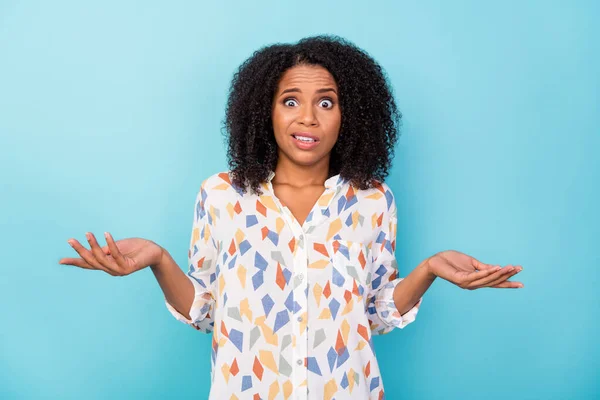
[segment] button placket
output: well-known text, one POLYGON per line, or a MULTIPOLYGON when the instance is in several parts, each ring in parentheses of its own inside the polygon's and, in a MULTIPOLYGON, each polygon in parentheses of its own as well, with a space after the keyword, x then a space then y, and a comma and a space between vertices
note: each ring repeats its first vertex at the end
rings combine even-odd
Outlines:
MULTIPOLYGON (((308 357, 307 350, 308 348, 306 340, 306 329, 300 330, 304 323, 302 316, 307 310, 308 300, 306 296, 306 280, 302 278, 300 283, 294 286, 294 299, 298 304, 299 308, 296 313, 296 317, 292 321, 294 332, 297 338, 294 351, 298 359, 297 364, 300 368, 296 368, 295 375, 295 383, 296 387, 303 383, 307 378, 308 371, 303 361, 308 357)), ((303 277, 307 272, 308 248, 309 244, 306 236, 303 231, 299 236, 298 243, 299 248, 294 259, 294 272, 299 276, 303 277)))
MULTIPOLYGON (((293 357, 296 359, 295 364, 292 368, 292 375, 293 387, 298 388, 307 378, 307 369, 304 365, 304 361, 307 356, 307 343, 301 335, 307 336, 304 332, 300 332, 300 324, 303 322, 298 319, 307 308, 307 301, 305 289, 306 281, 304 278, 307 272, 307 265, 308 255, 306 238, 304 230, 295 219, 288 208, 283 206, 275 195, 270 181, 268 186, 273 199, 281 214, 291 230, 297 242, 297 249, 293 261, 293 273, 298 274, 302 277, 299 281, 303 282, 295 287, 292 281, 292 286, 294 301, 299 304, 298 318, 290 318, 293 331, 293 336, 297 338, 295 341, 295 345, 292 350, 293 357)), ((305 398, 304 396, 299 398, 305 398)))
MULTIPOLYGON (((323 211, 329 207, 346 185, 337 185, 333 194, 325 206, 318 205, 312 209, 313 214, 310 221, 306 222, 301 226, 288 208, 283 206, 274 193, 270 180, 268 186, 273 199, 284 219, 290 228, 297 242, 297 249, 293 261, 293 273, 300 283, 292 282, 292 288, 294 295, 294 301, 298 303, 297 318, 291 318, 293 334, 296 338, 292 353, 296 361, 292 368, 292 382, 299 399, 307 399, 307 389, 299 386, 308 379, 308 369, 305 365, 308 355, 308 320, 305 321, 303 315, 308 316, 308 293, 307 289, 308 283, 308 266, 310 262, 309 235, 325 218, 323 211), (300 331, 301 324, 305 324, 304 330, 300 331)), ((330 181, 324 192, 331 192, 333 189, 330 181)))

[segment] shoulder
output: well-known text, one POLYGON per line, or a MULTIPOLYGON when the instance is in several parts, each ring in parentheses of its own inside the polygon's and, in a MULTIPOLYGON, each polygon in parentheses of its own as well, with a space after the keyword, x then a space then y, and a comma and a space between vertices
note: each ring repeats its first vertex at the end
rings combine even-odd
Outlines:
POLYGON ((205 178, 201 183, 198 191, 197 198, 205 202, 210 198, 210 202, 216 205, 225 200, 230 201, 239 194, 237 192, 231 182, 230 171, 223 171, 221 172, 215 173, 205 178))
POLYGON ((207 177, 202 181, 200 189, 207 190, 205 191, 221 190, 225 189, 231 186, 231 181, 229 171, 224 171, 215 173, 207 177))

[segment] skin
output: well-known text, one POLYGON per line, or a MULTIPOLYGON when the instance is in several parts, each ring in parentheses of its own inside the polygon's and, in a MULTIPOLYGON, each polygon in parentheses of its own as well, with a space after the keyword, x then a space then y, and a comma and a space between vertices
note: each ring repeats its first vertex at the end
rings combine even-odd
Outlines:
POLYGON ((300 225, 302 225, 313 206, 324 191, 324 183, 329 175, 329 165, 331 150, 337 141, 341 124, 341 112, 338 102, 338 87, 332 75, 324 67, 309 65, 300 65, 289 69, 281 77, 272 105, 272 117, 274 134, 278 147, 278 161, 272 183, 275 194, 282 203, 288 207, 300 225), (318 137, 319 143, 314 149, 308 150, 299 149, 294 143, 293 132, 308 132, 318 137))
MULTIPOLYGON (((324 191, 324 182, 329 176, 329 163, 331 150, 338 139, 342 116, 338 103, 338 87, 333 77, 324 67, 300 65, 287 70, 282 76, 272 102, 272 117, 274 134, 279 150, 278 161, 272 183, 275 194, 282 203, 288 207, 301 226, 311 209, 324 191), (320 139, 320 144, 311 150, 297 149, 290 134, 297 131, 310 132, 320 139)), ((150 266, 168 302, 188 319, 195 290, 186 275, 166 250, 154 242, 140 238, 128 238, 115 241, 109 233, 105 234, 107 246, 101 247, 93 234, 87 231, 86 235, 90 249, 83 246, 75 239, 68 239, 69 243, 80 257, 59 259, 59 264, 70 265, 89 270, 100 270, 114 276, 125 276, 150 266)), ((466 254, 453 250, 446 250, 433 255, 423 261, 397 285, 394 294, 394 302, 400 314, 404 314, 414 306, 438 276, 466 290, 485 288, 521 288, 524 284, 507 280, 524 269, 519 265, 508 265, 504 267, 484 263, 466 254)))

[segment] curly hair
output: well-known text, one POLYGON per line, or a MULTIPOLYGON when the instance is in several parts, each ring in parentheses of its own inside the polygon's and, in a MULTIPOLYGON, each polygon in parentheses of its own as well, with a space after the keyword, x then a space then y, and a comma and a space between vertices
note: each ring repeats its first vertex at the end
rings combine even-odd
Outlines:
POLYGON ((281 77, 286 70, 298 65, 318 65, 328 70, 338 85, 341 124, 338 139, 331 151, 329 170, 330 176, 338 174, 360 190, 370 188, 385 179, 389 172, 402 116, 396 105, 391 87, 381 66, 363 50, 347 40, 335 35, 319 35, 302 39, 294 44, 274 44, 260 48, 241 64, 232 79, 223 125, 228 149, 228 160, 233 185, 245 193, 248 187, 255 193, 262 194, 259 185, 268 179, 270 172, 275 170, 278 158, 278 149, 274 134, 271 116, 273 99, 281 77))

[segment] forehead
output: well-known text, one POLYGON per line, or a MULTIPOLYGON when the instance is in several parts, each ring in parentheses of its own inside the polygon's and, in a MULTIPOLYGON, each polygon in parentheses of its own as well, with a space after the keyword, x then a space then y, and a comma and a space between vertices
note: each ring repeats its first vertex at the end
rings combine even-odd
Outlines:
POLYGON ((322 66, 314 65, 299 65, 286 70, 283 74, 278 85, 280 89, 284 89, 287 87, 295 87, 311 85, 312 86, 320 86, 318 87, 327 86, 337 88, 336 82, 330 72, 322 66))

